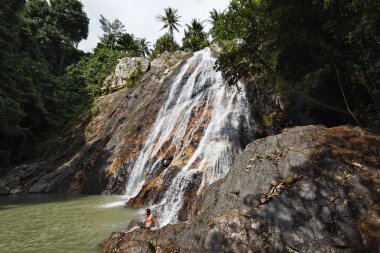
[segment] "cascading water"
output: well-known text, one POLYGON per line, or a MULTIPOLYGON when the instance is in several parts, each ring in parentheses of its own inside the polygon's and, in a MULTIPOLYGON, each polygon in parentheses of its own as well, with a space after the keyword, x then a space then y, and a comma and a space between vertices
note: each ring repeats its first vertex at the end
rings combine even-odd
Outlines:
POLYGON ((161 225, 165 225, 169 223, 174 223, 178 221, 178 212, 183 205, 185 189, 197 175, 202 175, 202 181, 198 190, 199 194, 206 187, 227 174, 236 154, 240 152, 244 144, 240 141, 243 134, 249 136, 252 131, 252 124, 248 104, 243 86, 239 92, 235 87, 228 87, 222 77, 220 72, 216 72, 213 68, 216 59, 209 48, 207 48, 194 54, 183 66, 179 72, 173 79, 167 101, 161 109, 153 126, 134 164, 126 186, 126 198, 130 199, 136 196, 141 190, 149 177, 157 172, 162 165, 164 160, 170 158, 170 164, 161 174, 163 178, 171 170, 177 170, 174 179, 166 184, 170 184, 161 201, 152 207, 159 217, 161 225))

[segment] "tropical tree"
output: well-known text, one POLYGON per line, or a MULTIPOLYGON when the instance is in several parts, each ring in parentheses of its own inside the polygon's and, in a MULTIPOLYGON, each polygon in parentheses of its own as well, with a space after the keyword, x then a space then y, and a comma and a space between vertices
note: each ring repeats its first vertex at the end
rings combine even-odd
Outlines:
POLYGON ((81 40, 87 38, 88 34, 88 29, 89 19, 86 14, 83 10, 83 4, 78 0, 50 0, 51 8, 51 14, 52 20, 58 31, 63 42, 76 47, 81 40))
POLYGON ((49 26, 51 29, 48 34, 53 38, 54 44, 58 46, 57 50, 58 54, 57 61, 57 74, 62 74, 64 69, 65 61, 69 51, 74 47, 76 47, 82 39, 86 39, 88 35, 88 29, 89 19, 86 14, 83 10, 83 4, 78 0, 50 0, 51 10, 49 26))
POLYGON ((108 21, 102 14, 101 17, 99 21, 101 24, 101 29, 102 29, 104 33, 100 38, 102 44, 108 47, 113 50, 116 48, 116 45, 118 41, 123 35, 125 28, 124 24, 118 19, 116 19, 112 22, 108 21))
POLYGON ((115 46, 116 49, 121 50, 127 51, 132 56, 137 56, 139 47, 138 46, 138 42, 134 35, 132 34, 127 33, 123 33, 117 41, 116 45, 115 46))
POLYGON ((178 10, 170 7, 164 9, 165 14, 164 15, 160 15, 156 18, 165 25, 160 29, 168 29, 169 34, 173 37, 173 31, 175 30, 179 33, 178 26, 182 26, 179 23, 179 19, 182 17, 177 14, 178 10))
MULTIPOLYGON (((170 7, 164 9, 165 14, 164 15, 160 15, 156 18, 165 25, 160 29, 168 29, 169 34, 172 38, 172 41, 174 41, 174 30, 178 31, 179 33, 178 26, 182 26, 179 23, 179 19, 182 17, 177 14, 178 10, 170 7)), ((172 42, 171 46, 170 50, 173 51, 175 50, 172 48, 174 45, 172 42)))
POLYGON ((180 47, 175 41, 173 37, 168 33, 166 33, 158 39, 154 45, 154 49, 151 54, 150 56, 151 58, 155 58, 156 56, 165 52, 166 51, 174 51, 180 49, 180 47))
POLYGON ((80 41, 87 38, 88 34, 88 28, 89 20, 86 14, 83 10, 83 4, 78 0, 53 0, 49 1, 43 0, 28 0, 25 5, 23 16, 25 39, 28 43, 27 48, 36 50, 36 46, 32 46, 33 43, 38 43, 42 53, 51 66, 54 66, 54 72, 60 76, 63 72, 64 68, 71 63, 71 54, 75 54, 75 49, 80 41))
POLYGON ((185 35, 182 41, 183 43, 183 47, 186 51, 187 50, 197 51, 209 45, 209 43, 207 40, 207 34, 204 30, 203 22, 200 21, 196 19, 192 19, 190 23, 186 25, 187 31, 185 28, 185 35))
POLYGON ((210 19, 209 17, 208 21, 211 25, 212 26, 209 33, 210 33, 210 34, 213 38, 215 34, 215 28, 218 21, 219 20, 220 20, 222 13, 217 11, 218 10, 214 9, 208 13, 210 13, 210 19))
POLYGON ((83 90, 77 82, 70 83, 63 80, 62 70, 71 63, 76 62, 84 53, 75 48, 81 39, 86 38, 88 29, 88 19, 79 0, 49 0, 2 0, 0 6, 0 159, 0 174, 7 171, 4 166, 8 166, 29 159, 42 150, 37 144, 45 141, 52 136, 62 130, 69 120, 76 106, 83 101, 83 90))
POLYGON ((36 31, 42 29, 44 25, 48 22, 48 19, 50 15, 50 7, 47 1, 45 0, 30 0, 25 4, 24 11, 24 21, 27 26, 33 33, 33 35, 36 35, 36 31))
POLYGON ((264 75, 272 80, 273 89, 282 94, 288 103, 287 107, 297 106, 301 103, 306 104, 312 118, 325 124, 334 124, 351 123, 366 126, 380 132, 380 68, 376 67, 380 62, 379 52, 380 48, 379 37, 380 31, 379 20, 380 6, 379 1, 373 0, 361 1, 357 0, 337 1, 287 0, 280 1, 272 0, 259 1, 243 0, 232 0, 226 12, 222 14, 216 23, 214 39, 222 46, 223 50, 217 62, 217 69, 222 71, 229 80, 258 75, 264 75))
POLYGON ((149 48, 151 43, 150 42, 145 39, 147 38, 139 38, 137 41, 139 55, 143 57, 145 57, 149 55, 150 55, 150 50, 149 48))

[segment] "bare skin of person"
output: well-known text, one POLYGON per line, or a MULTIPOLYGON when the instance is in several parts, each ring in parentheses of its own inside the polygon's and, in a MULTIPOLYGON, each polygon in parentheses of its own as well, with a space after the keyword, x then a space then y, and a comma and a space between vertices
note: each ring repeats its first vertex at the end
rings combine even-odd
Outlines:
POLYGON ((149 228, 158 227, 158 222, 156 217, 152 214, 151 213, 150 209, 146 209, 145 212, 146 210, 146 218, 144 223, 144 227, 149 228))
POLYGON ((146 217, 144 222, 144 226, 143 227, 139 226, 136 226, 130 229, 128 232, 130 232, 134 231, 138 229, 144 228, 152 230, 154 230, 158 229, 158 222, 156 216, 155 216, 152 214, 150 209, 146 209, 145 211, 146 217))

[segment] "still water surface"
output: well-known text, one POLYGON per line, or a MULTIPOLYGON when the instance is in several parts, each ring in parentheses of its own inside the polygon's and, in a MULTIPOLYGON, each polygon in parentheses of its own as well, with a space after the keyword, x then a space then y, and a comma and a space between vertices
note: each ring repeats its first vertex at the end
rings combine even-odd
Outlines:
POLYGON ((127 209, 122 206, 123 200, 123 196, 102 196, 80 195, 71 196, 53 195, 27 195, 23 196, 0 197, 0 252, 15 253, 42 253, 46 252, 67 253, 99 252, 98 244, 109 236, 112 231, 120 231, 126 228, 130 220, 136 217, 136 212, 131 209, 127 209))

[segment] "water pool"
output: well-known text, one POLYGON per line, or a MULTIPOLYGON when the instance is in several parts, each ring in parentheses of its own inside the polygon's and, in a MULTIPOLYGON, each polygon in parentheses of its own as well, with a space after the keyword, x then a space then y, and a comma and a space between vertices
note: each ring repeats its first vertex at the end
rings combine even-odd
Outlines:
POLYGON ((37 252, 41 253, 48 252, 65 253, 99 252, 98 244, 109 236, 111 232, 124 230, 131 219, 136 218, 136 210, 123 208, 123 196, 68 195, 50 195, 0 196, 0 252, 14 253, 37 252))

